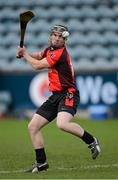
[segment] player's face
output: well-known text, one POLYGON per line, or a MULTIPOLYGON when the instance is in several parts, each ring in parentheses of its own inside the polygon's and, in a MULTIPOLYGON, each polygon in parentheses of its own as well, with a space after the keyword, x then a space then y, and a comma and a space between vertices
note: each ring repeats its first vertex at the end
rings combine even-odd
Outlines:
POLYGON ((53 32, 50 37, 50 42, 51 46, 58 48, 59 47, 63 47, 65 44, 65 40, 62 36, 62 34, 57 32, 53 32))

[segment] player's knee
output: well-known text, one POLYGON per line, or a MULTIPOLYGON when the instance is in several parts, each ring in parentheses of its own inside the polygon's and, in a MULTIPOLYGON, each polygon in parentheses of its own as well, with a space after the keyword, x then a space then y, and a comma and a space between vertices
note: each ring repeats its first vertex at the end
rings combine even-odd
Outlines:
POLYGON ((62 130, 65 130, 65 123, 61 120, 57 120, 57 127, 62 130))
POLYGON ((36 133, 38 130, 36 126, 32 123, 29 123, 28 126, 28 131, 31 133, 36 133))
POLYGON ((34 129, 31 123, 29 123, 28 126, 29 133, 30 132, 34 129))

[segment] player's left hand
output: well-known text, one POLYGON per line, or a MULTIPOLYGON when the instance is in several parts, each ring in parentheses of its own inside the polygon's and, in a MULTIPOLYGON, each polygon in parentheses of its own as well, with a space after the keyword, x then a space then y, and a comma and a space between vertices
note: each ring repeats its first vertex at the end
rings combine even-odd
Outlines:
POLYGON ((25 50, 24 46, 22 49, 19 45, 17 49, 16 56, 18 58, 22 58, 25 51, 25 50))

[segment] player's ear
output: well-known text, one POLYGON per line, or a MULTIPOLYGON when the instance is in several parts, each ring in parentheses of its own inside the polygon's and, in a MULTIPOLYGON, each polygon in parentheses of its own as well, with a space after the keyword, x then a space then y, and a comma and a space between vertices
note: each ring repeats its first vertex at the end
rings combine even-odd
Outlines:
POLYGON ((50 43, 51 39, 51 35, 49 35, 48 39, 48 43, 50 43))

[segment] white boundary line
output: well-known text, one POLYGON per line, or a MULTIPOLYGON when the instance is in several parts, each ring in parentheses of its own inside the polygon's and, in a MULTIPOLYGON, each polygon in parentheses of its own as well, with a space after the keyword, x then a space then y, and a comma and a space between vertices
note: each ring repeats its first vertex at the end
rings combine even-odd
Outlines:
POLYGON ((26 171, 24 170, 0 170, 0 174, 5 174, 14 173, 12 174, 17 173, 24 173, 26 171))
POLYGON ((60 167, 56 169, 63 170, 70 170, 83 169, 89 169, 102 168, 110 168, 111 167, 118 168, 118 163, 114 164, 106 164, 102 165, 98 164, 94 165, 89 165, 77 167, 68 168, 66 167, 60 167))
MULTIPOLYGON (((69 167, 60 167, 54 169, 61 170, 70 170, 85 169, 89 169, 104 168, 108 168, 113 167, 114 168, 118 168, 118 163, 114 164, 105 164, 101 165, 99 164, 93 165, 89 165, 77 167, 71 167, 73 168, 69 167)), ((0 170, 0 174, 17 173, 25 173, 26 171, 27 170, 20 169, 18 170, 0 170)), ((50 172, 50 169, 49 170, 50 172)))

